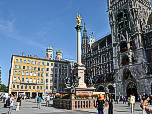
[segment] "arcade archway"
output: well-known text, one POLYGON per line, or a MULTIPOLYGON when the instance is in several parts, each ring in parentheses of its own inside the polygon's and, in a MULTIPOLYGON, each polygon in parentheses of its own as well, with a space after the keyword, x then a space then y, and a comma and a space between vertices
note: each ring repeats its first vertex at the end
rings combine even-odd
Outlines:
POLYGON ((99 92, 104 92, 105 91, 103 86, 99 86, 98 91, 99 92))
POLYGON ((137 89, 136 85, 132 82, 130 82, 127 86, 126 90, 127 94, 127 98, 131 96, 129 95, 134 95, 137 101, 138 96, 137 93, 137 89))
POLYGON ((110 93, 115 93, 115 90, 113 86, 111 85, 108 86, 109 92, 110 93))

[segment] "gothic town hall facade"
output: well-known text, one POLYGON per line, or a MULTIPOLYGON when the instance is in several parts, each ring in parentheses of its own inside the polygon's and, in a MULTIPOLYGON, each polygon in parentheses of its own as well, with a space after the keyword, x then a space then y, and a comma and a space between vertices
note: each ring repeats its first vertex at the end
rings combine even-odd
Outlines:
POLYGON ((115 99, 119 94, 123 94, 127 96, 134 94, 137 99, 138 94, 142 94, 144 91, 147 95, 152 94, 152 21, 151 4, 151 0, 107 0, 107 5, 109 17, 109 24, 111 28, 111 32, 112 33, 97 41, 96 41, 92 34, 88 39, 86 27, 84 26, 82 41, 82 59, 83 65, 84 63, 86 67, 85 76, 85 81, 88 86, 92 86, 96 87, 96 91, 107 91, 107 87, 110 94, 115 94, 115 99))

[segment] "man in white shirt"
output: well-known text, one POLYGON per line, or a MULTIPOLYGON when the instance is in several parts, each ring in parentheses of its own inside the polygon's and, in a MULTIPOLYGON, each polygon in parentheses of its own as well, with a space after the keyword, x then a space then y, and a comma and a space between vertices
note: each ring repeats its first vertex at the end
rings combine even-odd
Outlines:
POLYGON ((3 103, 5 103, 6 96, 4 92, 3 97, 3 103))
POLYGON ((47 95, 46 100, 46 106, 49 106, 50 97, 51 96, 47 95))
POLYGON ((135 98, 134 93, 132 97, 134 100, 134 107, 135 105, 135 98))

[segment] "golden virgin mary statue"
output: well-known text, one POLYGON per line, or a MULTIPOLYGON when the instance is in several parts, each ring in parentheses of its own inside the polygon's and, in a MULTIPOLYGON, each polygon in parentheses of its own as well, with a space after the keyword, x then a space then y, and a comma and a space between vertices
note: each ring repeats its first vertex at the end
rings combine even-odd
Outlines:
POLYGON ((77 12, 77 18, 76 16, 77 21, 77 25, 80 26, 81 26, 81 22, 82 18, 81 18, 79 13, 79 16, 77 12))

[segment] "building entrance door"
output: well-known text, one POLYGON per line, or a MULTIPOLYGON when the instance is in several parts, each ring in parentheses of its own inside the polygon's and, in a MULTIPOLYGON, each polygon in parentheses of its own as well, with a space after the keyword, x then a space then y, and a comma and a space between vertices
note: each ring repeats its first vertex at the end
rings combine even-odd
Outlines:
POLYGON ((137 88, 134 83, 130 82, 127 87, 126 89, 128 90, 126 90, 127 94, 127 98, 131 96, 129 95, 134 95, 136 100, 138 99, 137 88))

